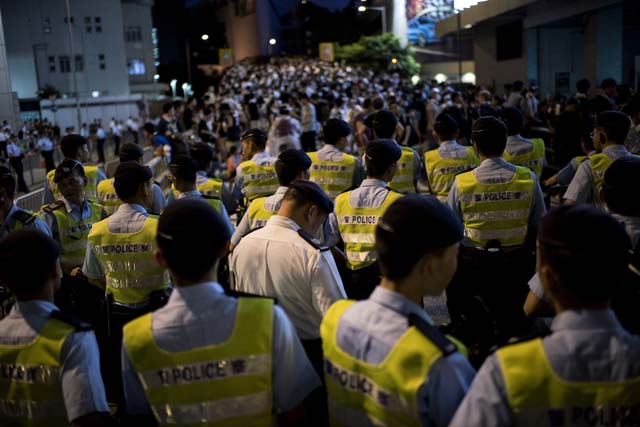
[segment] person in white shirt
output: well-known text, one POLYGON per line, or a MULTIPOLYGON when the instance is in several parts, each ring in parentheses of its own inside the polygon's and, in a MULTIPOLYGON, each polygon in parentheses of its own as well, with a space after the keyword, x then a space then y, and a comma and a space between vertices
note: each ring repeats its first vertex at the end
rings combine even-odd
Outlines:
POLYGON ((17 178, 18 187, 18 191, 25 193, 29 193, 29 190, 23 176, 24 169, 23 167, 22 160, 24 156, 20 147, 18 144, 18 139, 16 135, 12 134, 8 143, 7 148, 8 155, 10 163, 16 174, 17 178))
POLYGON ((300 136, 302 132, 302 126, 298 120, 290 116, 290 107, 286 105, 280 107, 279 115, 274 122, 269 132, 266 150, 269 155, 273 157, 277 156, 279 152, 292 148, 297 149, 301 149, 300 140, 300 136))
POLYGON ((56 168, 54 163, 53 156, 53 143, 46 132, 37 140, 36 148, 40 151, 43 158, 45 162, 45 168, 47 173, 51 170, 56 168))
POLYGON ((98 121, 97 128, 96 136, 97 138, 97 143, 98 161, 101 163, 105 163, 104 145, 106 138, 106 133, 102 126, 103 125, 99 122, 98 121))

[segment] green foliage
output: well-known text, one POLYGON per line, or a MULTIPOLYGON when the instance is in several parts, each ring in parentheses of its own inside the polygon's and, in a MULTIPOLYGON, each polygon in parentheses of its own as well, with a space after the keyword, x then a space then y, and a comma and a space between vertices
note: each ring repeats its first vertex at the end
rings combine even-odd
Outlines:
POLYGON ((401 47, 399 39, 392 33, 384 33, 386 34, 371 36, 362 36, 358 42, 348 45, 336 45, 336 59, 345 61, 350 64, 357 65, 371 69, 377 72, 388 71, 397 71, 405 76, 411 76, 420 72, 420 64, 415 61, 412 51, 410 47, 401 47), (398 59, 396 64, 391 63, 393 58, 398 59))
POLYGON ((37 94, 40 99, 50 99, 51 97, 60 98, 60 93, 58 89, 48 83, 38 90, 37 94))

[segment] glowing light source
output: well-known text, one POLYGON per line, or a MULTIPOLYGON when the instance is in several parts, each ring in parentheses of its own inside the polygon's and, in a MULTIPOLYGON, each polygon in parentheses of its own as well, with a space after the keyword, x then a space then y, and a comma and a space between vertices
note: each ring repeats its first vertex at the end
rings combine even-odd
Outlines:
POLYGON ((358 7, 358 11, 361 12, 365 12, 367 10, 366 6, 362 5, 358 7))
POLYGON ((470 72, 469 72, 462 75, 461 79, 463 83, 474 84, 475 86, 476 82, 476 76, 474 73, 470 72))
POLYGON ((96 98, 100 96, 100 92, 98 91, 92 91, 91 96, 94 98, 96 98))
POLYGON ((396 64, 398 61, 398 59, 394 57, 391 59, 392 64, 396 64))
POLYGON ((207 34, 203 34, 201 37, 201 39, 205 41, 209 39, 209 35, 207 34))
POLYGON ((411 83, 412 81, 413 85, 417 85, 420 81, 420 76, 418 75, 413 75, 411 78, 411 83))
POLYGON ((269 40, 269 44, 273 46, 274 44, 275 46, 277 42, 275 38, 272 38, 269 40))
POLYGON ((448 77, 444 74, 443 73, 439 73, 435 75, 434 78, 438 83, 442 83, 446 81, 448 77))
POLYGON ((160 75, 159 74, 155 74, 154 76, 154 80, 158 80, 160 79, 160 75))

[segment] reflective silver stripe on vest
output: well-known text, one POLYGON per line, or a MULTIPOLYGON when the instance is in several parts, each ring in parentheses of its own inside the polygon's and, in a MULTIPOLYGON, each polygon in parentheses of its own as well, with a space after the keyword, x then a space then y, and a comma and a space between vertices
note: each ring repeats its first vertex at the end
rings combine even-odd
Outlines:
POLYGON ((136 272, 143 272, 157 269, 161 266, 154 260, 144 260, 146 261, 131 259, 133 260, 125 260, 117 261, 107 260, 103 260, 102 263, 105 272, 119 272, 123 271, 136 272))
POLYGON ((528 218, 530 211, 527 209, 522 209, 518 210, 491 211, 485 212, 464 212, 463 217, 465 222, 493 222, 509 220, 524 219, 528 218))
POLYGON ((375 235, 371 233, 345 233, 341 235, 344 243, 353 243, 358 244, 356 243, 375 244, 375 235))
POLYGON ((4 417, 19 418, 38 419, 58 417, 66 417, 66 409, 63 401, 40 401, 20 400, 16 401, 4 400, 0 400, 0 421, 4 417))
POLYGON ((359 252, 347 251, 346 254, 348 260, 352 262, 360 262, 377 261, 377 251, 363 252, 359 252))
POLYGON ((156 418, 160 424, 182 424, 211 423, 242 416, 255 416, 269 411, 272 397, 269 391, 262 392, 217 400, 188 404, 175 404, 153 405, 152 409, 156 418))
POLYGON ((141 373, 140 376, 145 389, 149 389, 179 385, 216 381, 233 377, 257 375, 269 372, 271 364, 271 356, 268 354, 260 354, 233 358, 200 362, 187 365, 179 365, 166 368, 149 370, 141 373))
POLYGON ((531 193, 527 191, 504 191, 500 192, 479 193, 465 194, 459 194, 460 201, 466 203, 490 203, 515 200, 525 200, 530 198, 531 193))
POLYGON ((134 289, 143 289, 161 285, 168 282, 169 278, 168 273, 164 273, 151 276, 140 277, 140 278, 131 277, 120 279, 119 278, 107 277, 106 281, 107 287, 110 287, 114 289, 123 289, 127 288, 134 289))
POLYGON ((316 176, 311 179, 311 180, 315 182, 320 184, 331 185, 337 185, 350 186, 352 183, 352 179, 342 178, 337 178, 320 176, 316 176))
POLYGON ((258 194, 263 193, 273 193, 276 191, 278 184, 273 183, 275 184, 263 186, 256 186, 248 185, 244 187, 243 191, 248 195, 258 194))
POLYGON ((18 383, 33 384, 54 384, 59 382, 60 371, 57 367, 37 365, 28 365, 6 364, 0 363, 0 379, 18 383))
POLYGON ((373 417, 373 414, 368 413, 363 410, 360 410, 343 406, 335 402, 333 399, 329 398, 328 403, 331 425, 335 422, 337 426, 374 426, 386 427, 389 425, 373 417))
POLYGON ((465 228, 465 236, 470 239, 478 241, 486 241, 495 239, 500 240, 516 239, 524 237, 527 231, 527 225, 519 227, 497 230, 481 230, 469 228, 465 228))
POLYGON ((380 217, 382 216, 378 215, 364 215, 355 214, 351 215, 338 215, 337 218, 339 224, 348 225, 376 225, 380 217))

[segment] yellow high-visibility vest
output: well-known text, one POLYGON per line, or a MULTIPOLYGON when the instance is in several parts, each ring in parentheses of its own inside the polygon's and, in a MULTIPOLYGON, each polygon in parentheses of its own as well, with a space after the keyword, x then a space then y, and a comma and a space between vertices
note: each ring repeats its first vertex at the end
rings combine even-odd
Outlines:
POLYGON ((384 213, 393 202, 403 196, 401 194, 392 190, 388 190, 387 196, 381 206, 377 208, 355 207, 351 205, 350 200, 351 191, 340 194, 336 199, 335 204, 335 212, 337 219, 340 233, 345 246, 345 254, 347 261, 347 267, 352 270, 356 270, 361 269, 373 264, 377 259, 377 255, 375 251, 375 231, 376 225, 384 213))
POLYGON ((115 190, 113 178, 99 182, 97 188, 97 192, 98 202, 101 204, 107 215, 112 215, 122 203, 122 202, 118 197, 115 190))
POLYGON ((397 170, 392 181, 388 183, 389 186, 404 194, 416 193, 414 180, 415 172, 414 161, 415 151, 409 147, 402 146, 402 153, 400 158, 397 163, 397 170))
POLYGON ((596 153, 589 157, 590 165, 594 181, 593 184, 593 191, 592 200, 594 205, 603 205, 604 202, 601 198, 600 194, 604 180, 604 174, 614 161, 615 160, 603 153, 596 153))
POLYGON ((265 298, 239 298, 233 331, 229 339, 222 343, 175 352, 166 351, 158 346, 152 332, 152 312, 124 325, 124 344, 132 364, 142 383, 147 399, 159 425, 238 426, 270 426, 272 419, 272 383, 273 301, 265 298))
POLYGON ((541 338, 500 348, 496 353, 504 380, 508 400, 515 426, 585 426, 589 425, 608 426, 617 426, 638 425, 640 421, 638 410, 640 403, 640 376, 623 381, 575 382, 563 379, 554 371, 546 354, 541 338))
POLYGON ((533 171, 539 180, 544 166, 545 152, 545 145, 543 140, 539 138, 534 138, 530 140, 533 144, 533 150, 528 153, 515 156, 511 156, 505 149, 504 154, 505 160, 515 165, 526 167, 533 171))
POLYGON ((466 238, 475 245, 483 247, 491 240, 499 240, 504 247, 521 245, 525 241, 533 197, 534 183, 529 169, 518 165, 510 182, 486 184, 478 181, 472 171, 457 175, 458 197, 463 218, 466 238))
MULTIPOLYGON (((216 198, 220 199, 222 196, 222 188, 223 184, 222 180, 208 177, 207 181, 204 183, 196 186, 196 189, 204 196, 216 198)), ((175 199, 178 199, 180 192, 176 189, 174 184, 171 185, 171 190, 175 199)))
POLYGON ((459 158, 446 158, 441 156, 438 149, 430 150, 425 153, 425 168, 429 183, 433 194, 442 202, 446 201, 447 197, 455 179, 456 175, 474 168, 479 165, 479 160, 474 152, 473 147, 465 147, 467 153, 465 157, 459 158))
MULTIPOLYGON (((98 201, 97 191, 98 179, 98 167, 90 165, 84 165, 83 168, 88 181, 87 185, 85 189, 85 197, 90 200, 97 203, 98 201)), ((55 168, 47 173, 47 177, 53 196, 55 200, 60 200, 62 197, 57 185, 54 181, 55 168)))
MULTIPOLYGON (((421 426, 417 405, 419 388, 424 383, 433 364, 442 357, 442 351, 415 327, 411 327, 402 335, 382 362, 376 365, 364 362, 350 355, 338 346, 337 333, 340 319, 344 313, 355 301, 342 299, 331 306, 325 316, 320 327, 325 363, 325 382, 327 387, 330 422, 331 426, 421 426)), ((460 348, 460 344, 453 341, 460 348)))
POLYGON ((18 345, 0 344, 0 406, 0 426, 23 426, 44 427, 67 426, 69 422, 66 411, 60 375, 62 365, 61 350, 67 337, 75 331, 74 327, 58 319, 50 318, 33 342, 18 345))
POLYGON ((150 293, 155 290, 166 289, 170 280, 168 272, 161 267, 157 262, 154 254, 156 246, 155 240, 158 221, 157 217, 149 216, 140 230, 132 233, 111 233, 107 226, 108 219, 99 222, 94 225, 88 237, 90 245, 103 268, 106 278, 106 290, 108 294, 112 294, 115 301, 127 304, 135 304, 147 301, 150 293))
POLYGON ((352 187, 356 164, 356 160, 354 156, 344 153, 341 161, 320 160, 317 152, 307 153, 313 162, 310 168, 310 180, 316 182, 325 192, 331 199, 334 199, 342 192, 352 187))
POLYGON ((251 160, 242 162, 239 166, 242 172, 243 182, 243 190, 245 195, 249 200, 274 194, 279 185, 274 165, 260 165, 251 160))
POLYGON ((267 222, 272 216, 277 214, 278 210, 272 210, 276 206, 269 206, 265 205, 266 197, 262 197, 253 200, 249 206, 247 213, 251 230, 257 229, 265 226, 267 222))

